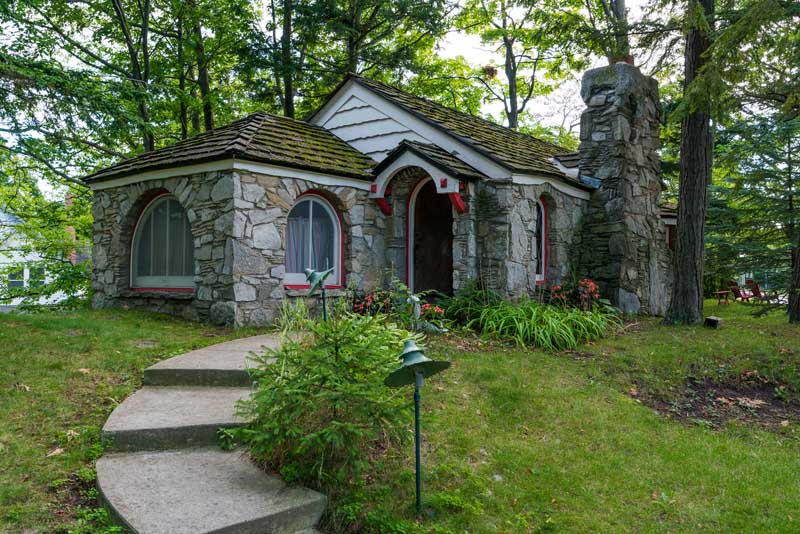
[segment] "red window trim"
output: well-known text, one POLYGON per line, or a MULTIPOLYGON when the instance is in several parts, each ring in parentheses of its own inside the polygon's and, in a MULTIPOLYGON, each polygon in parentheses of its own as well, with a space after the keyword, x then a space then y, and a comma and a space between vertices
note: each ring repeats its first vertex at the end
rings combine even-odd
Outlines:
MULTIPOLYGON (((196 287, 186 288, 188 287, 134 287, 133 282, 133 274, 134 270, 133 265, 133 250, 135 242, 136 231, 138 228, 142 217, 153 203, 162 198, 167 196, 171 196, 177 200, 169 190, 161 189, 141 209, 134 224, 129 245, 129 267, 128 288, 130 291, 139 293, 150 292, 195 293, 196 287)), ((181 205, 184 210, 186 209, 181 205)))
MULTIPOLYGON (((303 196, 315 196, 320 198, 327 203, 338 219, 340 234, 340 246, 338 251, 339 259, 339 279, 334 285, 328 284, 324 285, 326 289, 341 289, 345 288, 344 255, 345 244, 344 221, 341 214, 331 199, 330 193, 321 190, 311 189, 302 193, 296 197, 294 204, 287 213, 287 218, 289 213, 298 203, 303 196)), ((284 289, 293 290, 310 289, 310 284, 283 284, 284 289)), ((286 229, 284 235, 284 242, 286 242, 286 229)))

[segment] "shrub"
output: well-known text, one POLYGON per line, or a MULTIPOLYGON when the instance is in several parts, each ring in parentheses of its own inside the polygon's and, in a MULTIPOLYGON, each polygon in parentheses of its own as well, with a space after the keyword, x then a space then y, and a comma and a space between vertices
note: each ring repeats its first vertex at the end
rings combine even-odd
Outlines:
POLYGON ((368 465, 371 451, 379 444, 384 448, 400 440, 409 422, 409 395, 383 385, 383 378, 398 366, 398 357, 404 340, 412 336, 380 315, 359 315, 344 311, 340 305, 327 322, 311 323, 309 333, 300 340, 286 337, 280 349, 269 350, 257 359, 252 374, 257 386, 253 398, 239 404, 239 412, 251 422, 236 431, 237 438, 248 444, 255 458, 296 479, 319 486, 342 485, 358 479, 368 465))
POLYGON ((620 319, 612 308, 598 304, 590 311, 542 304, 531 300, 524 300, 517 304, 502 301, 484 308, 478 317, 469 322, 468 327, 479 329, 482 333, 513 341, 521 346, 531 346, 554 350, 573 349, 582 342, 603 337, 611 330, 620 326, 620 319))

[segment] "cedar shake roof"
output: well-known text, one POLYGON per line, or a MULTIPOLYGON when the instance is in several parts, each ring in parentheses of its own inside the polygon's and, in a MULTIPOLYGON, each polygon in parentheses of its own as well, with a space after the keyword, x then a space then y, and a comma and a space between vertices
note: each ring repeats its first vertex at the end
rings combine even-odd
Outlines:
POLYGON ((580 160, 580 156, 579 152, 569 152, 571 153, 557 154, 553 157, 562 165, 566 168, 571 169, 578 168, 580 160))
POLYGON ((345 81, 350 80, 374 91, 417 117, 455 137, 489 159, 515 172, 524 173, 543 174, 563 178, 563 173, 558 170, 551 161, 556 154, 562 154, 566 152, 565 148, 516 131, 475 116, 460 112, 424 98, 418 97, 386 84, 351 74, 345 81))
POLYGON ((83 178, 86 183, 102 181, 154 170, 231 158, 249 161, 269 163, 292 168, 315 171, 365 180, 372 180, 371 170, 377 163, 323 128, 301 121, 262 112, 258 112, 226 125, 163 148, 128 159, 83 178))
POLYGON ((459 159, 445 150, 435 145, 408 140, 404 140, 383 159, 373 171, 376 176, 378 175, 402 154, 406 151, 412 152, 451 176, 460 179, 480 179, 486 177, 482 173, 459 159))

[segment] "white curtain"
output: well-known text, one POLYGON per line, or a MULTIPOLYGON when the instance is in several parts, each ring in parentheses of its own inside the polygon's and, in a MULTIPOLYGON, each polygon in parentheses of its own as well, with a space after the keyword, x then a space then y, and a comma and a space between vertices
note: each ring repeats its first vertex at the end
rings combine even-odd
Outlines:
POLYGON ((306 260, 309 247, 309 227, 307 218, 294 218, 290 216, 288 220, 287 233, 286 271, 290 273, 301 273, 306 268, 308 263, 306 260))

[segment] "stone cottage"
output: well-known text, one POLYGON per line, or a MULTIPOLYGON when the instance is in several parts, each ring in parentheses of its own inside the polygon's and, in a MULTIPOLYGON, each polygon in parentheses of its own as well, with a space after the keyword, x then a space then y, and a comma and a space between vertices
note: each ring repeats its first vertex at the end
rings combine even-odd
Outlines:
POLYGON ((93 284, 95 307, 127 305, 225 324, 262 324, 274 320, 286 298, 306 295, 304 268, 335 269, 328 281, 332 293, 351 285, 366 290, 386 284, 388 271, 417 291, 433 289, 449 294, 474 278, 514 299, 577 274, 598 280, 603 294, 626 311, 661 314, 666 308, 669 254, 660 198, 658 143, 660 108, 656 83, 633 66, 622 63, 586 72, 581 93, 587 107, 581 118, 581 145, 577 153, 358 76, 349 76, 305 122, 259 112, 217 129, 106 168, 84 179, 94 192, 93 284))

